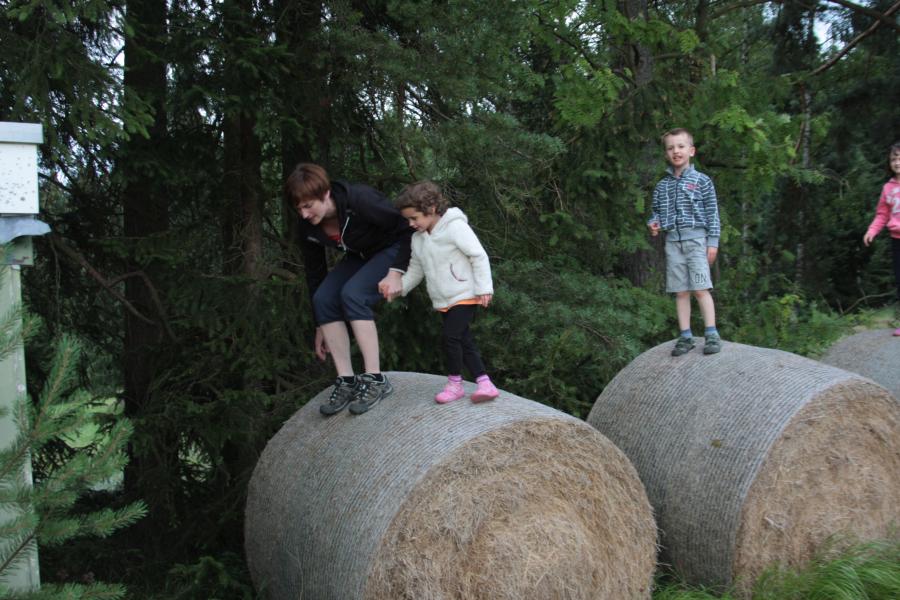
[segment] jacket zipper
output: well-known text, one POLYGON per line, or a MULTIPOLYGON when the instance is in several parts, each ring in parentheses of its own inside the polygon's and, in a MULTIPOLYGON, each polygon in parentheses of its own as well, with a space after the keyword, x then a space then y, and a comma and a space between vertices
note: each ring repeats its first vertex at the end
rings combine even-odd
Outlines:
POLYGON ((347 252, 351 249, 345 244, 344 239, 344 235, 349 224, 350 219, 349 214, 340 233, 339 245, 343 251, 347 252))
POLYGON ((678 200, 679 182, 679 178, 675 178, 675 225, 678 241, 681 242, 680 226, 678 222, 679 208, 678 200))

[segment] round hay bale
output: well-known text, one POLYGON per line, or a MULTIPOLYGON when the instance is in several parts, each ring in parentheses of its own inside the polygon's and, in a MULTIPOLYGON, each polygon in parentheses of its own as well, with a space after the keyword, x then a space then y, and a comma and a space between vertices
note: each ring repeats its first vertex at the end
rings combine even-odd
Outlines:
POLYGON ((706 356, 699 352, 671 358, 671 341, 641 354, 612 380, 597 400, 587 420, 627 454, 643 480, 660 528, 661 561, 670 564, 690 583, 715 586, 737 584, 744 592, 768 565, 801 566, 832 534, 864 539, 887 538, 900 519, 900 406, 885 389, 860 376, 786 352, 728 343, 720 354, 706 356))
POLYGON ((433 394, 443 386, 445 378, 417 373, 390 373, 394 394, 364 415, 319 416, 318 406, 330 391, 326 389, 292 417, 266 446, 249 485, 245 525, 246 554, 254 583, 264 596, 274 600, 312 598, 317 600, 480 599, 614 599, 649 598, 656 555, 656 527, 643 487, 627 458, 603 436, 583 422, 548 407, 505 392, 494 402, 474 405, 467 398, 444 406, 434 404, 433 394))
POLYGON ((861 332, 841 339, 831 346, 821 360, 825 363, 868 377, 891 392, 900 401, 900 337, 894 337, 891 329, 879 329, 861 332))

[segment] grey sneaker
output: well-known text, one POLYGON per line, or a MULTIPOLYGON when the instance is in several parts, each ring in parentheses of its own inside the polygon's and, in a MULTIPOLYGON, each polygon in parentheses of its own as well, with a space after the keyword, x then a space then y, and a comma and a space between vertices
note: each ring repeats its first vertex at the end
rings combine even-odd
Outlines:
POLYGON ((695 347, 695 345, 692 337, 679 336, 679 337, 671 353, 672 356, 680 356, 688 352, 695 347))
POLYGON ((708 355, 717 353, 721 351, 721 337, 717 334, 713 334, 705 336, 705 343, 703 353, 708 355))
POLYGON ((349 413, 356 415, 363 414, 385 397, 389 396, 393 390, 392 386, 385 375, 384 382, 378 382, 371 374, 362 374, 357 377, 357 384, 354 394, 354 400, 349 406, 349 413))
POLYGON ((356 388, 357 383, 347 383, 339 376, 335 383, 328 401, 320 405, 319 410, 322 415, 329 416, 336 414, 344 409, 351 401, 354 397, 354 393, 356 388))

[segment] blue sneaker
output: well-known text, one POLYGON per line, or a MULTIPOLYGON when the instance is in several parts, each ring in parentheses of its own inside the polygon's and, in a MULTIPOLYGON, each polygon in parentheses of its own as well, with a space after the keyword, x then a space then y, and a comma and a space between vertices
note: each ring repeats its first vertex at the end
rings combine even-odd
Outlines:
POLYGON ((679 337, 671 353, 672 356, 680 356, 688 352, 695 347, 695 345, 692 337, 679 336, 679 337))
POLYGON ((710 334, 705 337, 705 343, 703 353, 707 355, 717 353, 721 351, 721 344, 722 344, 720 336, 717 334, 710 334))

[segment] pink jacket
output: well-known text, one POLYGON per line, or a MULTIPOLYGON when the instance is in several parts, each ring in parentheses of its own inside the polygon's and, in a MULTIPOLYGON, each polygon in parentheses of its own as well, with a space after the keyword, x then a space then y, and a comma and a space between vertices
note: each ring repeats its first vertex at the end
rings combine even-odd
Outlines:
POLYGON ((900 183, 895 178, 891 178, 883 187, 882 192, 876 210, 876 215, 869 227, 867 233, 873 237, 877 235, 886 224, 891 237, 893 238, 900 239, 900 183))

